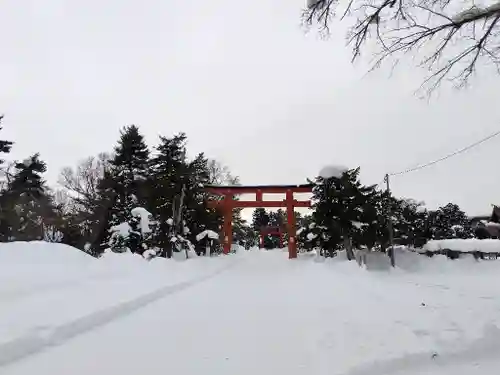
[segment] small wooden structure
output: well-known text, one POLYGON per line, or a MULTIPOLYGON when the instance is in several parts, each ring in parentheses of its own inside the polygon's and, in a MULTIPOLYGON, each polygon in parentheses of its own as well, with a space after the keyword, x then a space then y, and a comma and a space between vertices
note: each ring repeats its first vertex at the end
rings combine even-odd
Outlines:
POLYGON ((222 197, 222 199, 208 201, 209 206, 217 208, 221 210, 224 216, 223 235, 223 251, 226 255, 230 252, 232 241, 232 213, 234 208, 257 208, 261 207, 274 208, 286 208, 287 214, 288 246, 289 254, 289 259, 297 258, 296 231, 296 226, 294 210, 295 207, 311 207, 310 199, 302 201, 294 200, 294 193, 311 193, 314 185, 312 184, 304 184, 302 185, 272 185, 250 186, 226 186, 208 185, 204 187, 205 191, 222 197), (285 194, 285 199, 281 200, 263 201, 263 194, 285 194), (243 194, 255 194, 255 200, 235 200, 234 197, 243 194))

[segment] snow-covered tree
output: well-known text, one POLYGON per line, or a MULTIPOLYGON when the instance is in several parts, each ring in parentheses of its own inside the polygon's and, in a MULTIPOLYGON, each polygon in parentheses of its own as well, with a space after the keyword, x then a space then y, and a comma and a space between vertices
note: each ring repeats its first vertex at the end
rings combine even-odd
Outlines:
POLYGON ((447 205, 439 208, 435 211, 430 211, 427 218, 427 228, 428 238, 436 239, 457 238, 469 238, 473 237, 473 231, 468 218, 464 212, 460 209, 458 205, 449 202, 447 205))
MULTIPOLYGON (((160 136, 160 142, 156 149, 156 154, 152 157, 150 165, 150 174, 148 180, 149 201, 148 206, 153 215, 154 220, 158 223, 153 235, 155 244, 162 252, 158 255, 170 258, 172 256, 173 248, 172 238, 176 235, 176 227, 180 224, 175 214, 179 212, 180 202, 180 198, 183 193, 183 187, 187 170, 186 145, 187 137, 183 132, 171 138, 160 136)), ((187 187, 184 185, 184 192, 187 187)))
POLYGON ((269 225, 270 217, 265 208, 256 208, 253 213, 252 216, 252 225, 254 229, 254 230, 259 231, 263 227, 269 225))
POLYGON ((130 251, 134 253, 142 254, 147 250, 155 250, 151 248, 151 235, 155 223, 153 222, 151 213, 142 207, 134 207, 130 213, 130 218, 128 222, 123 222, 110 228, 110 233, 109 246, 112 251, 117 252, 121 252, 130 251))
POLYGON ((400 199, 395 206, 393 213, 394 220, 394 236, 400 244, 416 246, 425 243, 426 237, 426 225, 428 214, 427 210, 424 207, 422 202, 418 202, 412 199, 400 199))
MULTIPOLYGON (((313 215, 306 215, 297 221, 297 225, 296 238, 298 248, 306 251, 310 251, 316 248, 320 247, 320 235, 327 235, 323 231, 324 228, 318 227, 313 220, 313 215)), ((332 252, 328 252, 325 254, 331 255, 334 253, 332 252)))
POLYGON ((46 164, 40 158, 38 153, 20 162, 15 162, 14 171, 4 193, 5 201, 4 211, 6 215, 5 219, 7 223, 6 228, 5 226, 7 239, 24 240, 39 240, 46 239, 47 231, 53 231, 57 217, 52 197, 44 179, 43 174, 46 170, 46 164))
POLYGON ((133 220, 132 209, 139 206, 144 206, 146 202, 146 180, 149 175, 149 153, 148 148, 137 126, 131 125, 122 129, 120 138, 114 151, 114 155, 109 163, 109 167, 105 170, 103 179, 99 182, 98 191, 99 201, 96 208, 98 212, 102 213, 100 220, 105 223, 100 232, 101 249, 109 243, 111 233, 109 229, 129 222, 133 220))
POLYGON ((352 245, 353 240, 359 238, 360 228, 360 223, 366 222, 365 215, 365 210, 369 204, 375 191, 374 187, 362 185, 359 180, 359 168, 345 171, 339 177, 337 173, 331 177, 323 173, 325 177, 319 176, 316 180, 316 184, 313 190, 313 221, 320 232, 318 235, 318 245, 324 251, 332 253, 336 251, 342 246, 346 249, 348 259, 354 259, 354 255, 352 245))

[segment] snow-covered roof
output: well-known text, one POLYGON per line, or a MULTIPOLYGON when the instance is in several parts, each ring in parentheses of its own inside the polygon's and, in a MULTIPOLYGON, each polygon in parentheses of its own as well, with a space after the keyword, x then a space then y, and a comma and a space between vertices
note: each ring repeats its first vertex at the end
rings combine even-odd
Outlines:
POLYGON ((140 218, 140 224, 142 233, 150 233, 151 231, 151 225, 153 224, 152 220, 151 222, 152 214, 144 208, 142 207, 136 207, 131 210, 131 212, 132 216, 140 218))
POLYGON ((215 232, 211 230, 204 230, 196 236, 196 241, 200 241, 204 238, 207 237, 211 239, 215 239, 217 240, 219 239, 219 235, 215 232))

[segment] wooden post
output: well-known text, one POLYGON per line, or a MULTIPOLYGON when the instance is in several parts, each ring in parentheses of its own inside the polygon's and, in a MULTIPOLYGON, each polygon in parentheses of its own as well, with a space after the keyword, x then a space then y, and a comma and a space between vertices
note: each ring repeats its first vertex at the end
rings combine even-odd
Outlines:
POLYGON ((261 190, 257 190, 256 193, 256 202, 262 202, 263 200, 263 194, 261 190))
POLYGON ((293 191, 287 189, 286 194, 287 220, 288 222, 288 235, 289 239, 288 244, 289 255, 289 259, 293 259, 297 258, 296 234, 296 227, 294 211, 294 196, 293 191))

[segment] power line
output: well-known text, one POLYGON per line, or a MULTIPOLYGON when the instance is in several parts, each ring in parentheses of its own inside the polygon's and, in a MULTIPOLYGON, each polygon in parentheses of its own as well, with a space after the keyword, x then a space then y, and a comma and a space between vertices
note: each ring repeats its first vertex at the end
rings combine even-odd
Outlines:
POLYGON ((454 152, 443 157, 427 163, 398 172, 394 173, 390 173, 389 176, 393 176, 400 175, 408 173, 422 169, 436 164, 443 161, 460 154, 473 148, 499 135, 500 135, 500 130, 486 137, 467 146, 454 152))

